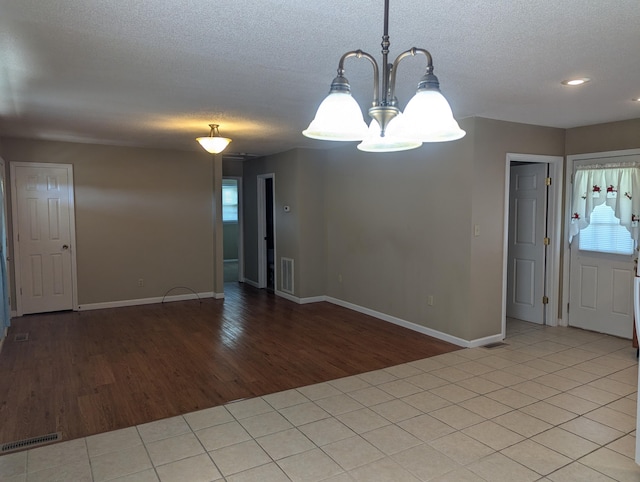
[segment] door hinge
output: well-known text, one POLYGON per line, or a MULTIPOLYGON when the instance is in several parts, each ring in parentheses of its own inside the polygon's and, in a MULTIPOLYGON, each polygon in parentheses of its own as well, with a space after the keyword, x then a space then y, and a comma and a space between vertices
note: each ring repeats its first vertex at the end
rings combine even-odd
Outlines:
POLYGON ((542 301, 543 304, 545 305, 549 303, 549 299, 548 296, 543 296, 542 301))
POLYGON ((567 313, 569 313, 570 303, 567 303, 567 313))
POLYGON ((545 180, 545 184, 546 186, 550 186, 552 183, 552 181, 550 177, 546 177, 545 180))
POLYGON ((550 244, 550 238, 546 237, 545 237, 543 241, 543 243, 546 247, 547 246, 550 244))

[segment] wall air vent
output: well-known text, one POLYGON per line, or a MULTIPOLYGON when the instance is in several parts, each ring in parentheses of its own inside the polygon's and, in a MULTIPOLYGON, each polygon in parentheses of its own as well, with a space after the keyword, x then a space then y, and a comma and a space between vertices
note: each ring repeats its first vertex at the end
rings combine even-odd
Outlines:
POLYGON ((281 257, 281 291, 290 294, 294 295, 294 259, 281 257))

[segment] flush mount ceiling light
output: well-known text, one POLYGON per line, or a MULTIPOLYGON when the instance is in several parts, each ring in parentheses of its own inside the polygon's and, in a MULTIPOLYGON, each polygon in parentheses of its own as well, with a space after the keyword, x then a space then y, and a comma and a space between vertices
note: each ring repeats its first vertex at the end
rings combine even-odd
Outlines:
POLYGON ((590 81, 590 79, 588 78, 578 78, 574 79, 571 79, 560 82, 564 85, 572 86, 576 86, 584 84, 590 81))
POLYGON ((223 151, 232 140, 229 138, 221 137, 219 131, 219 124, 209 124, 211 129, 208 137, 200 137, 196 138, 196 139, 206 151, 213 154, 217 154, 223 151))
POLYGON ((371 55, 361 50, 347 52, 340 58, 337 77, 332 82, 329 94, 320 105, 314 119, 303 133, 307 137, 317 139, 335 141, 362 141, 357 148, 361 150, 371 152, 389 152, 413 149, 421 146, 423 142, 435 142, 450 141, 462 138, 465 134, 454 118, 450 106, 440 91, 438 78, 433 74, 433 64, 431 55, 427 50, 414 47, 402 53, 390 64, 387 59, 390 44, 388 32, 389 0, 385 0, 384 13, 384 34, 382 38, 382 74, 380 78, 378 63, 371 55), (344 76, 344 62, 350 57, 364 58, 370 61, 373 67, 373 100, 368 112, 372 120, 369 127, 365 123, 360 107, 351 95, 349 82, 344 76), (395 96, 396 74, 399 63, 406 58, 420 54, 427 58, 426 74, 419 80, 417 92, 407 105, 403 115, 397 106, 398 102, 395 96))

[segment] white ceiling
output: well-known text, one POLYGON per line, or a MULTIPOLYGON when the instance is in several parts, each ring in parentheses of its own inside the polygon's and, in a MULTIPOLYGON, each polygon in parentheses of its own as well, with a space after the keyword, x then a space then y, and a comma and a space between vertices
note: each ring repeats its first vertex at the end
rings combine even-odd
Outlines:
MULTIPOLYGON (((301 136, 328 90, 341 55, 348 50, 364 49, 381 62, 380 46, 383 24, 383 0, 216 0, 0 0, 0 135, 109 144, 164 147, 191 150, 201 149, 193 138, 209 133, 208 123, 219 123, 221 134, 234 139, 227 152, 264 155, 298 147, 325 147, 329 144, 301 136)), ((630 99, 640 96, 640 3, 636 0, 390 0, 391 59, 413 46, 430 50, 441 87, 458 119, 475 116, 564 128, 640 117, 640 103, 630 99), (573 88, 560 85, 561 79, 588 76, 593 82, 573 88)), ((372 69, 368 61, 348 59, 345 73, 361 106, 368 107, 372 91, 372 69)), ((412 95, 425 66, 424 57, 414 57, 399 64, 397 94, 402 109, 412 95)))

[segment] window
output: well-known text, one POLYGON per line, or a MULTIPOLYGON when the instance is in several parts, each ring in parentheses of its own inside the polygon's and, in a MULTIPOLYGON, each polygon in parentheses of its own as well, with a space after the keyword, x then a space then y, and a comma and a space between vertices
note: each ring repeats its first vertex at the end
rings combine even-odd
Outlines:
POLYGON ((591 251, 616 254, 629 255, 633 254, 634 241, 628 229, 620 224, 620 219, 616 218, 613 208, 605 204, 601 204, 593 209, 590 218, 590 223, 587 227, 580 231, 579 242, 579 249, 585 251, 591 251))
POLYGON ((222 190, 222 216, 223 222, 238 222, 238 181, 234 179, 223 179, 222 190))

